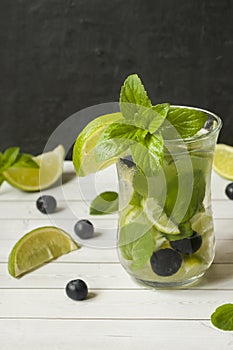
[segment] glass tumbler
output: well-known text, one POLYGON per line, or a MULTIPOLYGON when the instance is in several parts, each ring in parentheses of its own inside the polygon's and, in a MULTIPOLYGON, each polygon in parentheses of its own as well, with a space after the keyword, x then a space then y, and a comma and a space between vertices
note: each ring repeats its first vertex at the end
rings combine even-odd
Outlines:
POLYGON ((137 168, 130 154, 120 159, 117 165, 117 169, 119 185, 119 213, 118 236, 118 253, 121 264, 129 274, 139 283, 153 288, 162 289, 181 288, 190 285, 199 280, 210 266, 214 258, 215 244, 211 203, 211 173, 214 149, 222 123, 219 117, 210 112, 202 110, 207 114, 208 118, 203 128, 193 137, 185 139, 178 138, 164 140, 164 157, 163 164, 158 173, 152 176, 147 176, 137 168))

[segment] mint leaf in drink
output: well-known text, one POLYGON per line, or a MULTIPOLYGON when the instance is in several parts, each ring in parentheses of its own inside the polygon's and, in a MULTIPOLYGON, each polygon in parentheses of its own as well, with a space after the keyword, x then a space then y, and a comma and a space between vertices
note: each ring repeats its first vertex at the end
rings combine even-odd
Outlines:
POLYGON ((141 205, 142 198, 143 198, 138 192, 134 191, 129 203, 131 205, 134 207, 140 207, 141 205))
POLYGON ((134 243, 132 247, 131 256, 132 254, 132 260, 131 267, 133 270, 137 270, 144 267, 147 262, 153 253, 155 243, 154 240, 152 232, 151 231, 153 230, 150 230, 135 242, 134 243))
POLYGON ((125 259, 133 261, 131 263, 132 269, 136 270, 142 268, 146 263, 152 254, 155 244, 153 233, 153 230, 150 225, 137 223, 131 223, 122 227, 120 231, 120 249, 122 254, 125 259))
POLYGON ((149 131, 143 141, 143 142, 132 145, 130 148, 133 159, 139 169, 147 176, 152 176, 157 174, 163 163, 163 137, 159 134, 150 134, 149 131))
POLYGON ((134 174, 134 175, 132 184, 135 192, 141 196, 145 198, 148 196, 148 181, 146 177, 142 172, 138 171, 134 174))
POLYGON ((97 162, 110 159, 121 154, 127 150, 130 146, 136 142, 144 144, 144 139, 147 134, 147 131, 137 127, 137 126, 125 123, 112 123, 104 132, 100 137, 96 145, 95 150, 95 157, 97 162))
POLYGON ((135 242, 150 230, 152 225, 146 218, 143 213, 142 211, 135 219, 135 220, 123 226, 120 230, 120 234, 119 245, 122 246, 126 245, 126 244, 135 242))
POLYGON ((129 120, 133 120, 135 114, 144 112, 146 108, 151 108, 152 106, 151 102, 143 85, 140 79, 136 73, 127 77, 121 89, 120 96, 120 108, 123 115, 125 119, 129 120))
POLYGON ((118 193, 110 191, 106 191, 97 196, 91 203, 90 210, 90 214, 93 215, 99 215, 110 214, 115 212, 118 211, 118 204, 119 206, 118 199, 118 193))
POLYGON ((20 154, 19 154, 16 159, 14 165, 13 163, 13 167, 24 168, 39 168, 39 165, 33 160, 32 156, 28 154, 22 154, 24 153, 20 154))
POLYGON ((229 331, 233 331, 233 304, 229 304, 231 303, 227 304, 226 304, 219 306, 211 316, 211 321, 214 326, 222 330, 229 331))
POLYGON ((164 138, 167 139, 188 138, 194 136, 203 126, 207 119, 207 115, 203 112, 195 109, 190 108, 176 107, 170 107, 166 120, 164 124, 162 133, 164 138))

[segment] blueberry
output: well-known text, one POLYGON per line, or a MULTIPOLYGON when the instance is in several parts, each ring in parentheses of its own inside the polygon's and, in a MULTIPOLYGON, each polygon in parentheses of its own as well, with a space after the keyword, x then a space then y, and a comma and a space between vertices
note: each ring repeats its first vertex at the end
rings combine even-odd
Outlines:
POLYGON ((225 190, 225 192, 229 199, 233 200, 233 182, 229 184, 228 184, 225 190))
POLYGON ((152 269, 155 273, 161 276, 170 276, 174 274, 178 271, 181 266, 182 262, 182 258, 180 254, 176 251, 172 249, 168 248, 164 248, 166 249, 161 249, 156 252, 155 251, 151 257, 150 261, 152 269))
POLYGON ((74 230, 77 236, 78 236, 82 239, 88 239, 93 237, 94 232, 94 228, 92 223, 88 220, 86 220, 84 219, 77 222, 74 227, 74 230))
POLYGON ((79 279, 75 279, 77 280, 72 280, 67 283, 66 288, 66 293, 68 297, 74 300, 84 300, 87 296, 88 292, 88 288, 86 284, 83 280, 79 279))
POLYGON ((190 255, 196 252, 201 247, 202 241, 202 237, 195 232, 194 232, 192 236, 190 237, 179 240, 171 241, 170 242, 171 247, 179 252, 184 254, 186 255, 190 255))
POLYGON ((39 211, 40 211, 45 214, 53 213, 56 209, 57 205, 56 199, 52 196, 48 195, 43 195, 37 199, 36 205, 39 211))
POLYGON ((135 162, 134 164, 133 159, 131 155, 127 156, 123 157, 125 158, 120 158, 121 163, 122 162, 130 168, 135 166, 135 162))

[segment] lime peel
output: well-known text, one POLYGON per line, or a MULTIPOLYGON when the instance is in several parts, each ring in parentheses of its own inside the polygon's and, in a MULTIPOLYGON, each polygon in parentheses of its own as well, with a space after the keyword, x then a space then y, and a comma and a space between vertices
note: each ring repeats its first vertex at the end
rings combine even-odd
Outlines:
POLYGON ((6 181, 13 186, 21 190, 29 192, 33 192, 45 189, 51 186, 59 179, 62 174, 63 170, 63 165, 65 153, 65 149, 62 145, 58 145, 53 151, 47 152, 32 158, 38 164, 40 168, 24 168, 12 167, 3 172, 3 175, 6 181))
POLYGON ((73 151, 73 161, 77 175, 80 176, 85 176, 92 173, 95 173, 117 162, 118 158, 119 157, 115 157, 109 160, 97 163, 95 159, 94 150, 97 142, 100 136, 109 125, 122 119, 122 113, 118 112, 101 116, 91 121, 81 132, 76 140, 73 151))
POLYGON ((8 270, 10 274, 14 277, 19 277, 37 268, 50 261, 79 248, 78 244, 63 230, 59 228, 52 226, 43 226, 45 227, 40 227, 33 230, 24 235, 15 245, 12 250, 9 256, 8 263, 8 270))
POLYGON ((229 180, 233 180, 233 147, 230 146, 225 144, 217 144, 215 148, 213 163, 213 169, 221 176, 229 180))

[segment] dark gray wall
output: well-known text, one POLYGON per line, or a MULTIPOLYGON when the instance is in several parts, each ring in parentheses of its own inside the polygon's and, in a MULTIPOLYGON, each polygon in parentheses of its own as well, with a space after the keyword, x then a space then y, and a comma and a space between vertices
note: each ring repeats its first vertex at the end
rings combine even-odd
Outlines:
MULTIPOLYGON (((119 88, 126 75, 136 71, 142 78, 154 103, 165 102, 198 106, 212 110, 221 116, 225 123, 219 140, 233 145, 233 23, 233 1, 229 0, 127 0, 0 0, 0 7, 0 126, 0 149, 15 145, 21 146, 22 150, 36 154, 42 151, 51 132, 68 116, 85 107, 103 102, 116 101, 119 95, 119 88)), ((77 134, 82 126, 77 124, 77 134)))

